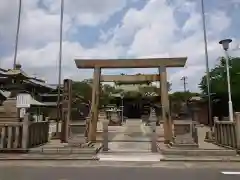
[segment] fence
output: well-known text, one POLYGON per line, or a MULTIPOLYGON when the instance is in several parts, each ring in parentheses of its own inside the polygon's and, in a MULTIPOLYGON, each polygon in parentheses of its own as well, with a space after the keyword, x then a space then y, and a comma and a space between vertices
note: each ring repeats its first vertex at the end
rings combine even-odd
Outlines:
POLYGON ((49 122, 32 122, 34 123, 30 123, 28 127, 28 136, 29 134, 28 141, 28 148, 31 148, 45 143, 48 142, 49 128, 49 122))
POLYGON ((15 150, 22 147, 23 142, 21 141, 22 137, 22 123, 17 123, 13 122, 15 123, 8 123, 0 124, 0 133, 1 131, 0 138, 0 150, 5 150, 10 149, 15 150))
POLYGON ((216 116, 214 119, 214 129, 215 143, 219 145, 228 147, 236 149, 240 149, 240 113, 236 113, 235 119, 233 122, 229 121, 219 121, 219 120, 216 116))
POLYGON ((26 151, 30 148, 46 143, 48 140, 49 123, 47 122, 30 122, 29 119, 29 115, 27 114, 24 118, 23 122, 12 122, 0 123, 0 151, 4 152, 7 151, 26 151))

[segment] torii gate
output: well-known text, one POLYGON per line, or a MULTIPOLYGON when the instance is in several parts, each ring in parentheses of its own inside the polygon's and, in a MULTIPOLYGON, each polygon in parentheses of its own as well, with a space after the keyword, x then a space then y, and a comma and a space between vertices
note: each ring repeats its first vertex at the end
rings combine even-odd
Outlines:
POLYGON ((101 69, 106 68, 158 68, 160 76, 161 96, 162 111, 162 115, 164 122, 164 133, 165 143, 167 144, 171 142, 173 137, 172 128, 172 122, 170 114, 169 99, 168 94, 167 79, 167 75, 166 68, 180 67, 184 67, 187 59, 187 57, 178 57, 176 58, 153 58, 131 59, 76 59, 75 61, 77 68, 82 69, 94 69, 93 82, 92 96, 91 117, 89 133, 89 140, 94 142, 96 139, 97 124, 98 118, 99 103, 100 89, 101 73, 101 69))

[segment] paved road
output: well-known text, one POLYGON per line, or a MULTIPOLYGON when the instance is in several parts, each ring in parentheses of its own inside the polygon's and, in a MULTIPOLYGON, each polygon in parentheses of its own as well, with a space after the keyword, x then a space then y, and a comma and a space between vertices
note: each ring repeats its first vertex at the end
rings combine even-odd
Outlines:
MULTIPOLYGON (((142 167, 138 167, 100 166, 92 166, 85 167, 81 166, 74 166, 70 163, 68 168, 67 166, 67 162, 63 162, 66 167, 54 166, 6 166, 0 165, 0 179, 7 180, 17 179, 20 180, 40 180, 44 179, 59 180, 77 180, 81 179, 96 180, 96 179, 115 180, 129 179, 134 180, 134 179, 139 180, 157 180, 161 179, 176 180, 204 180, 202 179, 210 180, 240 180, 240 175, 235 175, 223 174, 224 169, 214 168, 201 168, 197 167, 185 168, 178 168, 174 166, 170 168, 166 166, 167 167, 152 167, 148 166, 142 167)), ((235 171, 235 172, 240 171, 239 167, 238 169, 232 169, 224 170, 228 172, 235 171)), ((63 163, 62 161, 57 163, 63 163)))

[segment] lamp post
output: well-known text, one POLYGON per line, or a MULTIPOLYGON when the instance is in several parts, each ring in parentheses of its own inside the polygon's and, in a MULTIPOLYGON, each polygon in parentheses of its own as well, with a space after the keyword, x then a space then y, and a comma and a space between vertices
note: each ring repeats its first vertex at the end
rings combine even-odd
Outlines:
POLYGON ((230 80, 229 65, 229 53, 228 55, 229 44, 233 41, 230 39, 226 39, 222 40, 218 43, 221 44, 225 52, 226 58, 226 66, 227 76, 228 92, 228 98, 229 102, 228 100, 229 110, 229 117, 230 121, 233 121, 233 109, 231 97, 231 87, 230 80))

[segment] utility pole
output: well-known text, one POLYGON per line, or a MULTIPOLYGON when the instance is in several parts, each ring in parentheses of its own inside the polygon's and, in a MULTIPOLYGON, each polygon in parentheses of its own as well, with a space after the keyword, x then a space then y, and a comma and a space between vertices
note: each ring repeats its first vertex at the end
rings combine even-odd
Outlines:
POLYGON ((208 122, 211 127, 211 132, 212 130, 212 112, 211 95, 211 89, 210 85, 211 83, 209 66, 208 49, 207 37, 206 26, 205 11, 204 0, 201 0, 201 7, 202 23, 203 28, 204 44, 205 60, 206 68, 206 72, 207 88, 208 105, 208 122))
POLYGON ((21 20, 22 4, 22 0, 19 0, 19 5, 18 16, 17 25, 17 29, 15 43, 14 57, 13 64, 13 69, 17 68, 16 67, 17 56, 18 50, 18 49, 19 33, 21 20))
POLYGON ((59 131, 59 123, 61 119, 61 89, 62 72, 62 42, 63 26, 63 21, 64 5, 64 0, 61 0, 61 4, 60 21, 60 32, 59 36, 60 34, 59 45, 59 54, 58 71, 58 91, 57 108, 57 123, 56 132, 58 135, 59 131))
POLYGON ((187 81, 186 83, 187 78, 188 77, 184 76, 180 79, 183 81, 184 88, 184 92, 188 91, 186 89, 187 81))

